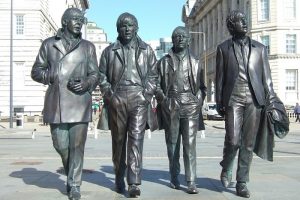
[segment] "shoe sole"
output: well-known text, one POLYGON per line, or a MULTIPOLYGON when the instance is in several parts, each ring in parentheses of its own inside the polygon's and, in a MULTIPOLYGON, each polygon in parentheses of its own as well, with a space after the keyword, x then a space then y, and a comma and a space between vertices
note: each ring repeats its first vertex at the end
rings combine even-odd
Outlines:
POLYGON ((138 190, 135 191, 130 193, 129 192, 129 196, 132 198, 134 198, 141 195, 139 194, 142 193, 138 190))

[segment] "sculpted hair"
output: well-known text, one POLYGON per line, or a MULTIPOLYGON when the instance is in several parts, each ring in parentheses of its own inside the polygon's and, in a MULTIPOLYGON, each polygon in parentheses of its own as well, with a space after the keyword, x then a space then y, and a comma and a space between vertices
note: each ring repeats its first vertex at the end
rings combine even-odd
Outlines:
POLYGON ((138 22, 135 16, 129 13, 125 12, 126 13, 122 13, 118 18, 116 24, 118 30, 122 24, 125 20, 126 19, 131 19, 133 21, 134 25, 136 28, 137 30, 138 28, 138 22))
POLYGON ((239 15, 241 15, 245 16, 246 15, 242 12, 238 10, 234 10, 232 11, 231 11, 228 15, 226 19, 226 22, 227 28, 231 35, 233 35, 234 24, 239 15))
POLYGON ((84 16, 84 14, 80 9, 76 8, 69 8, 67 9, 66 9, 62 16, 61 21, 62 27, 66 27, 65 26, 63 22, 66 20, 67 20, 76 13, 82 15, 83 18, 84 16))
POLYGON ((184 31, 187 35, 189 37, 190 37, 189 32, 187 28, 182 26, 179 26, 175 28, 172 34, 172 40, 180 31, 184 31))

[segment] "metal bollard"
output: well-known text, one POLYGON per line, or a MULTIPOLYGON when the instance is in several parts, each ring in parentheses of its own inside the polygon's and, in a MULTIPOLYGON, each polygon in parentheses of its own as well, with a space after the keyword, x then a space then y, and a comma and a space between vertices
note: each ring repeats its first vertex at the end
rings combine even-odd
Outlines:
POLYGON ((206 136, 205 137, 205 132, 206 131, 202 130, 200 132, 200 138, 204 139, 206 136))
POLYGON ((32 139, 35 139, 35 136, 36 130, 35 128, 32 132, 32 139))
POLYGON ((97 139, 98 139, 98 131, 96 127, 94 127, 94 138, 97 139))

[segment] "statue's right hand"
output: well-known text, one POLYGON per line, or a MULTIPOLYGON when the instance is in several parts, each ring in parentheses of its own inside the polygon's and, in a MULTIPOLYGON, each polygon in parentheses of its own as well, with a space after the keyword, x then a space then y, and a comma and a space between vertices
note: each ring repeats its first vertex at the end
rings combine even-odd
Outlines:
POLYGON ((225 107, 224 106, 220 104, 216 104, 216 109, 219 115, 224 116, 225 114, 225 107))
POLYGON ((106 93, 105 91, 105 94, 103 98, 104 98, 105 105, 106 103, 108 105, 110 103, 113 96, 113 92, 110 88, 106 93))

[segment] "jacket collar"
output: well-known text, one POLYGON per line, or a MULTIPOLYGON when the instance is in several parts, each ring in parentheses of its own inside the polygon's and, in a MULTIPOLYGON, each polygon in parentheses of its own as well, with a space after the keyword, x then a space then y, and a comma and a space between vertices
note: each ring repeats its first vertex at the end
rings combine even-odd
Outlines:
MULTIPOLYGON (((136 39, 138 48, 142 49, 146 49, 147 48, 147 44, 143 41, 141 39, 137 34, 136 39)), ((116 50, 121 49, 123 45, 121 43, 119 39, 118 38, 114 44, 113 43, 113 48, 111 49, 116 50)))
MULTIPOLYGON (((252 42, 254 41, 248 36, 247 36, 249 43, 249 47, 254 47, 255 49, 256 45, 252 42)), ((234 42, 232 37, 230 40, 229 38, 229 42, 228 49, 233 48, 234 42)))
POLYGON ((63 33, 64 35, 63 30, 64 29, 60 28, 57 33, 55 37, 57 39, 55 43, 54 44, 55 47, 64 55, 65 55, 70 52, 77 47, 80 42, 82 39, 82 34, 80 33, 79 39, 77 43, 71 50, 67 52, 62 42, 62 38, 64 38, 63 33))

